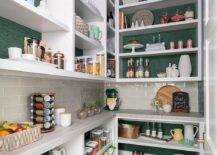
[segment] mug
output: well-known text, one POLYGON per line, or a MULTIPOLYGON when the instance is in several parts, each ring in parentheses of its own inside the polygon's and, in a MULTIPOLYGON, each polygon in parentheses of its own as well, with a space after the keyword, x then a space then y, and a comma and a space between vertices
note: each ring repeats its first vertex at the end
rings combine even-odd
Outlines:
POLYGON ((51 155, 66 155, 66 152, 64 148, 57 148, 51 151, 51 155))
POLYGON ((172 129, 170 132, 172 136, 175 141, 180 141, 184 138, 183 137, 182 129, 176 128, 177 129, 172 129))
POLYGON ((60 123, 62 127, 67 127, 71 125, 71 113, 61 113, 60 116, 60 123))
POLYGON ((8 54, 10 59, 18 59, 22 58, 22 49, 21 48, 13 47, 9 47, 8 50, 8 54))

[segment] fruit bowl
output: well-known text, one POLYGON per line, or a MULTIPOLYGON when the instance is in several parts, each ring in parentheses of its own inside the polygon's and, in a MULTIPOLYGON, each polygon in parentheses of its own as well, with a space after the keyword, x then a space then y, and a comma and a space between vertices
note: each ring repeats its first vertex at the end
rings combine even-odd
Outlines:
POLYGON ((11 123, 5 122, 1 124, 0 129, 0 152, 9 151, 16 149, 21 147, 32 143, 40 139, 42 136, 40 128, 40 126, 35 126, 27 124, 21 123, 23 124, 15 123, 11 123))

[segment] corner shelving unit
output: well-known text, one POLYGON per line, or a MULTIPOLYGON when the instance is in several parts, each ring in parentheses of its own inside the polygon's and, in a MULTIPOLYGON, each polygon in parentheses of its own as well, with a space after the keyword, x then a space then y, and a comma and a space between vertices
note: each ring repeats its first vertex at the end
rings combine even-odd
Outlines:
MULTIPOLYGON (((140 27, 129 28, 129 20, 128 28, 122 29, 116 28, 116 41, 119 42, 116 47, 117 54, 116 63, 116 68, 117 82, 179 82, 198 81, 202 81, 202 60, 201 62, 202 54, 202 13, 201 0, 169 0, 165 1, 159 0, 147 0, 149 1, 144 1, 122 5, 119 4, 116 8, 116 12, 122 11, 123 12, 131 17, 133 13, 142 9, 147 9, 158 13, 159 16, 159 9, 164 9, 164 13, 167 8, 172 9, 170 8, 174 7, 178 8, 179 6, 183 9, 188 5, 193 6, 195 10, 195 19, 169 23, 165 24, 159 24, 159 18, 160 17, 156 17, 158 21, 153 25, 146 26, 140 27), (157 78, 156 73, 150 78, 125 78, 126 64, 126 59, 130 58, 147 57, 153 59, 156 57, 160 60, 161 56, 163 58, 175 56, 175 62, 177 65, 177 56, 182 54, 188 54, 194 59, 193 63, 194 69, 194 73, 192 73, 192 77, 163 78, 157 78), (174 36, 178 37, 171 37, 176 40, 180 35, 184 36, 186 34, 181 34, 186 30, 191 32, 194 39, 195 39, 193 48, 187 48, 170 50, 168 49, 161 51, 146 51, 143 49, 139 50, 134 53, 132 53, 123 49, 123 45, 131 38, 141 40, 145 40, 144 43, 149 43, 148 38, 142 39, 143 35, 149 37, 153 34, 161 33, 167 37, 166 41, 168 42, 169 38, 169 33, 174 36)), ((116 23, 119 23, 119 17, 116 17, 116 23)), ((160 68, 161 72, 166 69, 160 68)), ((164 63, 163 66, 166 67, 164 63)), ((160 72, 156 70, 156 72, 160 72)), ((115 25, 118 26, 118 24, 115 25)))

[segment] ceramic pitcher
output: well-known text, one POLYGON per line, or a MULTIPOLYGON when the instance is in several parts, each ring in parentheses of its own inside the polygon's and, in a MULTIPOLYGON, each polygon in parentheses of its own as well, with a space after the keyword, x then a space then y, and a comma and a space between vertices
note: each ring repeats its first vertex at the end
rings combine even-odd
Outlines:
POLYGON ((51 155, 66 155, 65 149, 60 147, 55 149, 54 148, 51 152, 51 155))
POLYGON ((184 138, 183 137, 182 129, 176 128, 177 129, 172 129, 170 132, 172 136, 175 141, 180 141, 184 138))
POLYGON ((190 77, 191 76, 192 68, 192 67, 189 55, 181 55, 179 62, 179 65, 180 77, 190 77))
POLYGON ((193 141, 195 137, 198 132, 198 127, 191 124, 185 124, 184 127, 184 139, 187 140, 192 140, 193 141), (195 133, 194 131, 195 128, 195 133))

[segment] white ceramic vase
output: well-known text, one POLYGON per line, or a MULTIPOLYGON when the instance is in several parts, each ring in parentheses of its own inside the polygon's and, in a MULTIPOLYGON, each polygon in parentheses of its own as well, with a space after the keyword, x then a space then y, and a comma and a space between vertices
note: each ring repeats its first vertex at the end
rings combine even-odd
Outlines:
POLYGON ((189 55, 181 55, 179 62, 179 65, 180 77, 190 77, 191 76, 192 68, 192 67, 189 55))

